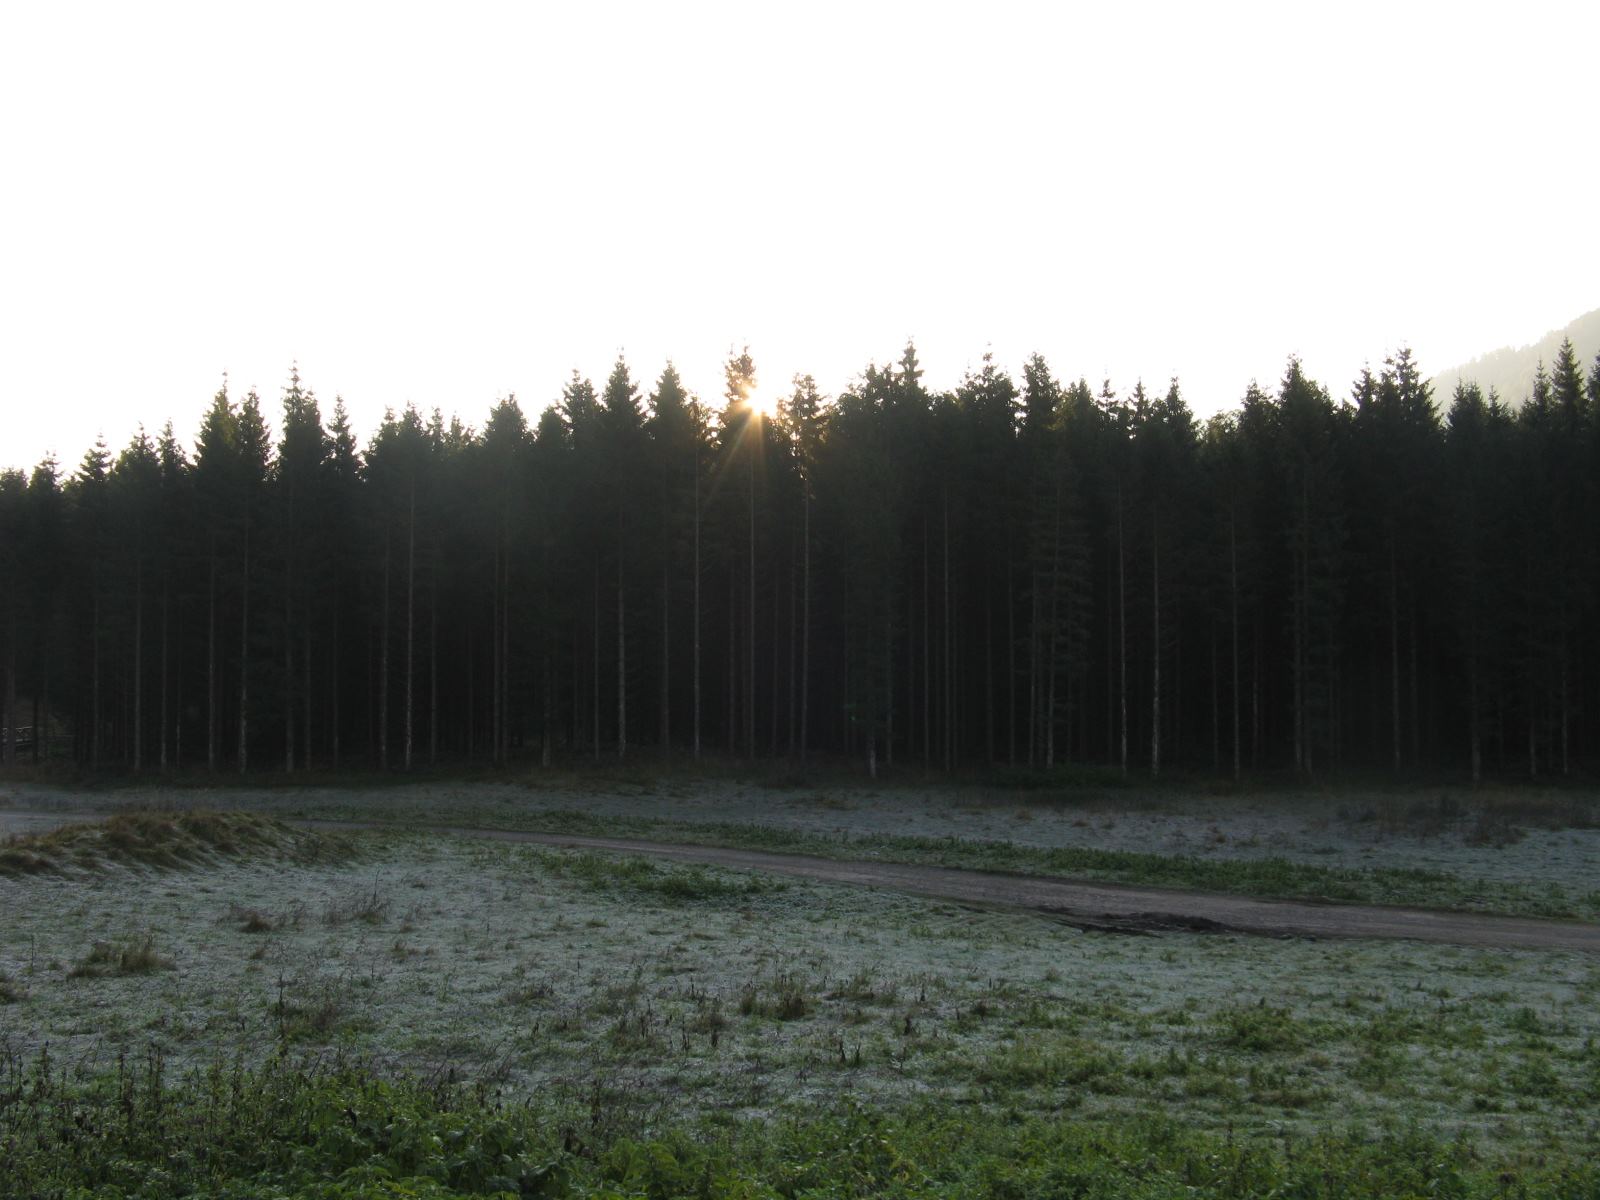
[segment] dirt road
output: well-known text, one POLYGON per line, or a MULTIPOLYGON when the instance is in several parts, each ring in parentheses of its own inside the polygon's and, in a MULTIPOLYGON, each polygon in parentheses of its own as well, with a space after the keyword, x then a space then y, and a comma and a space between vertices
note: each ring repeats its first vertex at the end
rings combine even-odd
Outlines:
MULTIPOLYGON (((1600 924, 1403 908, 1266 900, 1235 896, 874 861, 849 861, 757 851, 623 839, 441 825, 421 827, 407 825, 407 830, 636 855, 890 890, 977 905, 1031 910, 1080 928, 1126 933, 1171 931, 1237 933, 1283 937, 1400 938, 1487 948, 1579 950, 1600 953, 1600 924)), ((297 822, 316 829, 361 831, 387 828, 382 823, 321 821, 297 822)))

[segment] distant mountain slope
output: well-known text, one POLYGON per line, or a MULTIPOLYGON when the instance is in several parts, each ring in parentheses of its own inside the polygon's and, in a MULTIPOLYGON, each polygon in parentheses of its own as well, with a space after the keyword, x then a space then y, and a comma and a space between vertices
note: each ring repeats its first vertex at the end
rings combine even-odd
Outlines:
POLYGON ((1492 386, 1503 401, 1517 407, 1530 395, 1538 364, 1542 361, 1548 371, 1564 338, 1570 338, 1585 374, 1592 370, 1596 354, 1600 352, 1600 308, 1576 319, 1562 329, 1550 332, 1534 344, 1518 348, 1507 346, 1441 372, 1430 380, 1435 400, 1446 407, 1459 379, 1478 382, 1486 395, 1492 386))

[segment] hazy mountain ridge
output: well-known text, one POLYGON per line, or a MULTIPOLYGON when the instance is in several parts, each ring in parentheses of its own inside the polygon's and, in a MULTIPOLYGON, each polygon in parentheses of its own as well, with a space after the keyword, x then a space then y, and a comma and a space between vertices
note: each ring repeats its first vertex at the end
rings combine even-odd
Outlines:
POLYGON ((1563 328, 1549 332, 1536 342, 1522 347, 1505 346, 1438 373, 1429 381, 1434 398, 1447 404, 1459 380, 1476 381, 1487 394, 1491 387, 1497 391, 1501 400, 1514 406, 1520 405, 1531 393, 1538 365, 1542 362, 1549 369, 1564 338, 1570 338, 1580 363, 1587 371, 1600 351, 1600 307, 1575 319, 1563 328))

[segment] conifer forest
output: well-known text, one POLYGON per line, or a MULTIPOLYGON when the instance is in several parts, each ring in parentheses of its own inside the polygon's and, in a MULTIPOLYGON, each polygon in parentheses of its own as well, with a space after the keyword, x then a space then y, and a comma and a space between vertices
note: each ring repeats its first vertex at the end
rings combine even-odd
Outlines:
POLYGON ((1406 349, 1341 389, 1313 381, 1292 358, 1279 381, 1202 422, 1179 390, 1064 382, 1036 355, 1016 380, 988 359, 948 394, 926 389, 914 346, 830 398, 808 377, 759 387, 749 352, 729 357, 723 396, 693 397, 669 364, 652 383, 620 359, 599 388, 575 371, 557 403, 532 419, 509 397, 478 426, 407 408, 363 442, 337 400, 328 412, 295 370, 277 401, 217 392, 191 449, 171 431, 0 476, 0 668, 6 765, 54 756, 102 770, 254 772, 693 758, 851 761, 864 772, 1093 765, 1140 774, 1371 771, 1547 779, 1600 762, 1600 358, 1586 368, 1567 343, 1527 396, 1486 395, 1468 381, 1436 397, 1406 349))

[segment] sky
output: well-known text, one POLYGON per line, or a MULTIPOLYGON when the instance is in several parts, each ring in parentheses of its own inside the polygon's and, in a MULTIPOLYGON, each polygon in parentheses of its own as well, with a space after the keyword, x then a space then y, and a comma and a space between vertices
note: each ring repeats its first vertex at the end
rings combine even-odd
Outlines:
POLYGON ((534 421, 576 369, 601 383, 621 352, 647 390, 669 358, 707 402, 721 404, 722 361, 747 344, 768 390, 806 371, 832 396, 915 339, 929 388, 950 389, 988 353, 1014 373, 1037 351, 1062 378, 1164 387, 1174 374, 1199 415, 1234 406, 1252 378, 1273 385, 1291 354, 1340 397, 1359 371, 1407 343, 1428 374, 1506 344, 1526 343, 1600 304, 1592 50, 1600 41, 1600 6, 1569 4, 877 4, 700 4, 4 4, 0 15, 0 467, 28 467, 51 452, 70 470, 99 435, 114 449, 170 420, 187 443, 225 374, 234 397, 254 386, 272 418, 292 362, 329 411, 340 394, 364 440, 389 408, 441 409, 477 426, 510 393, 534 421))

